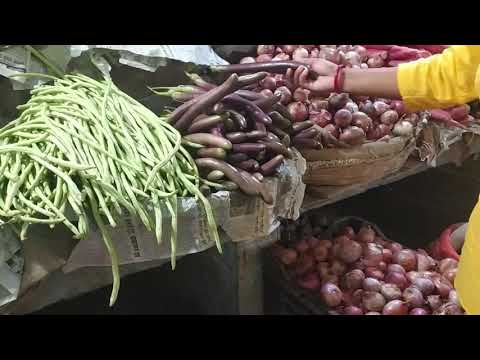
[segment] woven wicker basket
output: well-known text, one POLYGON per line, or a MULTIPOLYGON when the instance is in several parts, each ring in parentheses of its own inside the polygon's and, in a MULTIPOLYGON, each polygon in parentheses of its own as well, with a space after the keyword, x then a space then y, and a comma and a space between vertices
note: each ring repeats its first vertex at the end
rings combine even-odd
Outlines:
POLYGON ((324 185, 335 186, 350 185, 380 179, 397 171, 404 165, 408 158, 415 148, 415 138, 408 138, 397 137, 385 142, 377 142, 367 143, 357 147, 346 149, 303 150, 302 155, 307 159, 307 169, 303 179, 305 184, 320 186, 324 185))

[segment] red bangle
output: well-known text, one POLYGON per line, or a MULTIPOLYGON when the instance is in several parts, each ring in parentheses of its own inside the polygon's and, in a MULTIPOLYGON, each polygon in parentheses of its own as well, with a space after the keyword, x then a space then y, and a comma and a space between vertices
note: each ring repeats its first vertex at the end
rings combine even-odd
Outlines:
POLYGON ((337 70, 334 79, 334 92, 336 93, 340 93, 342 92, 345 75, 345 72, 342 70, 346 67, 343 65, 339 65, 337 68, 337 70))

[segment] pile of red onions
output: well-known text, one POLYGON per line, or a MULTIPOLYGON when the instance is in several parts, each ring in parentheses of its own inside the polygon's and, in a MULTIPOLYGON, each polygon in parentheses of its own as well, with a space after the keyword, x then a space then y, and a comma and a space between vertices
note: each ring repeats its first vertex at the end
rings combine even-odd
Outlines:
MULTIPOLYGON (((312 141, 299 141, 295 146, 301 148, 316 148, 318 141, 327 147, 360 145, 368 141, 375 141, 394 136, 403 136, 408 137, 412 135, 419 119, 417 114, 407 114, 404 106, 401 101, 363 97, 352 98, 347 94, 332 94, 325 98, 312 96, 309 90, 297 88, 282 74, 272 74, 260 84, 256 91, 266 94, 277 93, 281 94, 281 101, 289 110, 292 120, 298 122, 310 120, 333 136, 338 141, 329 141, 326 137, 311 131, 312 141)), ((297 60, 304 58, 322 58, 346 67, 357 68, 379 67, 384 66, 387 53, 366 48, 360 45, 258 45, 256 58, 251 57, 242 59, 239 63, 297 60)))
POLYGON ((321 298, 328 307, 331 314, 350 315, 448 315, 456 315, 465 314, 459 303, 453 284, 458 264, 456 260, 447 258, 437 262, 423 249, 415 250, 404 248, 401 244, 383 239, 370 226, 365 224, 355 231, 352 226, 346 226, 332 239, 323 238, 318 232, 316 237, 310 231, 300 231, 304 236, 302 240, 289 247, 274 245, 274 255, 293 276, 300 287, 321 298))

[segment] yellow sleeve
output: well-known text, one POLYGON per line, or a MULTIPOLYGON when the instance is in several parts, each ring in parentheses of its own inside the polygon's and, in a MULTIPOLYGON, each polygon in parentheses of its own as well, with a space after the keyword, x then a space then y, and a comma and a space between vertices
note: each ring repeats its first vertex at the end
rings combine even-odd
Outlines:
POLYGON ((480 46, 459 46, 451 46, 441 54, 413 62, 400 65, 397 74, 397 80, 400 93, 408 109, 414 111, 425 109, 443 108, 472 101, 479 96, 475 84, 477 71, 480 64, 480 46))

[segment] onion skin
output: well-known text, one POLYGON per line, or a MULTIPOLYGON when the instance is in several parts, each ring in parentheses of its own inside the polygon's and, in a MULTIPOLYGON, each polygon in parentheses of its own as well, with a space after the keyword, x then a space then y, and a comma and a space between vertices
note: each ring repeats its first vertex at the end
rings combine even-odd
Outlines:
POLYGON ((341 242, 336 256, 343 261, 348 264, 354 263, 361 257, 362 253, 362 248, 360 244, 346 237, 344 238, 346 239, 341 242))
POLYGON ((373 122, 371 118, 366 114, 362 112, 358 111, 352 114, 352 124, 363 129, 366 133, 367 132, 371 130, 373 126, 373 122))
POLYGON ((342 131, 339 136, 339 140, 340 140, 348 144, 353 146, 360 145, 366 140, 366 135, 364 130, 356 126, 349 126, 342 131))
POLYGON ((382 113, 380 117, 380 121, 384 124, 389 125, 393 125, 397 122, 399 117, 397 112, 393 110, 388 110, 383 113, 382 113))
POLYGON ((316 111, 327 110, 328 110, 329 103, 328 100, 327 100, 320 98, 311 98, 310 101, 310 110, 316 111))
POLYGON ((405 275, 398 272, 389 272, 385 278, 385 282, 394 284, 398 286, 401 290, 404 290, 408 285, 408 281, 405 276, 405 275))
POLYGON ((458 266, 458 261, 454 259, 450 258, 445 258, 439 262, 439 272, 442 274, 448 270, 453 268, 457 268, 458 266))
POLYGON ((380 293, 371 291, 367 291, 363 293, 362 304, 365 309, 369 311, 382 311, 382 310, 385 305, 385 299, 380 293))
POLYGON ((408 315, 408 305, 400 300, 392 300, 384 306, 382 311, 382 315, 408 315))
POLYGON ((430 315, 430 312, 427 310, 423 308, 413 308, 409 313, 409 315, 430 315))
POLYGON ((324 127, 331 123, 332 117, 330 113, 326 110, 322 110, 318 111, 310 111, 309 121, 310 120, 314 122, 314 123, 323 128, 324 127))
POLYGON ((407 287, 403 292, 402 296, 403 298, 410 308, 414 308, 423 306, 425 302, 421 291, 415 287, 407 287))
POLYGON ((386 248, 382 249, 383 261, 388 264, 393 260, 393 254, 391 250, 389 249, 384 249, 386 248))
POLYGON ((388 248, 394 253, 399 251, 403 249, 403 246, 400 244, 396 242, 393 242, 389 244, 388 248))
POLYGON ((394 253, 393 259, 394 263, 400 264, 407 272, 412 271, 416 269, 417 262, 416 259, 416 255, 414 251, 406 249, 394 253))
POLYGON ((394 272, 399 272, 405 275, 406 273, 405 269, 400 265, 396 264, 389 264, 387 268, 387 273, 394 272))
POLYGON ((306 120, 308 117, 308 110, 305 105, 301 102, 294 102, 289 104, 287 108, 293 121, 296 122, 300 122, 306 120))
POLYGON ((266 54, 271 55, 273 55, 275 52, 275 45, 258 45, 257 48, 257 54, 260 55, 266 54))
POLYGON ((287 105, 291 100, 292 98, 292 94, 289 88, 285 86, 279 86, 274 92, 275 95, 280 94, 281 98, 280 99, 280 103, 284 104, 282 105, 287 105))
POLYGON ((363 281, 362 286, 363 290, 368 291, 378 292, 381 291, 381 284, 379 280, 375 278, 370 278, 368 277, 363 281))
POLYGON ((419 289, 422 292, 423 296, 428 296, 434 293, 435 287, 434 283, 429 279, 419 277, 412 281, 412 286, 419 289))
POLYGON ((256 61, 257 63, 264 62, 270 62, 272 60, 272 56, 268 54, 263 54, 258 56, 257 55, 256 61))
POLYGON ((377 244, 373 243, 368 243, 364 245, 363 252, 364 261, 367 267, 376 267, 382 260, 383 262, 383 250, 381 246, 377 244))
POLYGON ((343 280, 343 285, 345 289, 353 291, 362 288, 363 281, 365 280, 365 275, 362 271, 358 269, 354 269, 344 275, 343 280))
POLYGON ((436 289, 436 293, 442 297, 442 298, 446 298, 450 295, 449 294, 453 287, 451 283, 445 278, 442 276, 440 276, 433 279, 432 280, 434 284, 436 289))
POLYGON ((294 91, 293 95, 293 99, 296 101, 304 102, 308 102, 309 98, 310 92, 308 89, 298 88, 294 91))
POLYGON ((329 97, 328 101, 331 108, 335 110, 342 109, 346 104, 349 100, 349 98, 348 94, 344 93, 340 94, 333 94, 329 97))
POLYGON ((457 305, 453 303, 445 303, 433 312, 433 315, 463 315, 464 313, 461 308, 457 305))
POLYGON ((307 241, 305 240, 301 240, 295 244, 295 249, 300 253, 304 253, 309 250, 310 247, 307 241))
POLYGON ((417 260, 417 271, 427 271, 432 270, 436 267, 436 263, 435 262, 430 256, 422 254, 417 252, 416 256, 417 260))
POLYGON ((390 109, 390 106, 384 102, 382 101, 375 101, 373 104, 375 111, 376 116, 380 116, 388 110, 390 109))
POLYGON ((244 57, 246 58, 242 58, 239 63, 241 64, 254 63, 256 62, 255 58, 251 57, 244 57))
POLYGON ((344 315, 363 315, 363 313, 362 309, 356 306, 346 306, 344 310, 344 315))
POLYGON ((401 299, 402 297, 402 292, 398 286, 394 284, 390 284, 386 283, 382 284, 381 291, 381 293, 385 298, 388 301, 401 299))
POLYGON ((444 272, 443 275, 450 283, 454 284, 455 279, 457 272, 458 269, 456 268, 452 268, 454 269, 450 269, 444 272))
POLYGON ((459 300, 458 295, 455 289, 452 289, 449 294, 448 299, 448 301, 457 305, 461 307, 460 301, 459 300))
POLYGON ((427 302, 432 310, 434 311, 438 309, 442 304, 442 301, 439 295, 429 295, 431 296, 427 296, 427 302))
POLYGON ((356 238, 356 240, 362 243, 369 243, 374 242, 375 238, 375 233, 373 229, 369 226, 365 225, 360 228, 356 238))
POLYGON ((367 277, 374 278, 379 280, 383 280, 385 276, 383 272, 377 268, 373 267, 367 267, 364 272, 367 277))
POLYGON ((371 311, 369 312, 368 312, 364 315, 383 315, 379 312, 371 311))
POLYGON ((325 303, 330 307, 335 307, 341 304, 343 296, 341 290, 335 284, 331 283, 325 283, 321 288, 320 293, 321 291, 322 298, 325 303))

